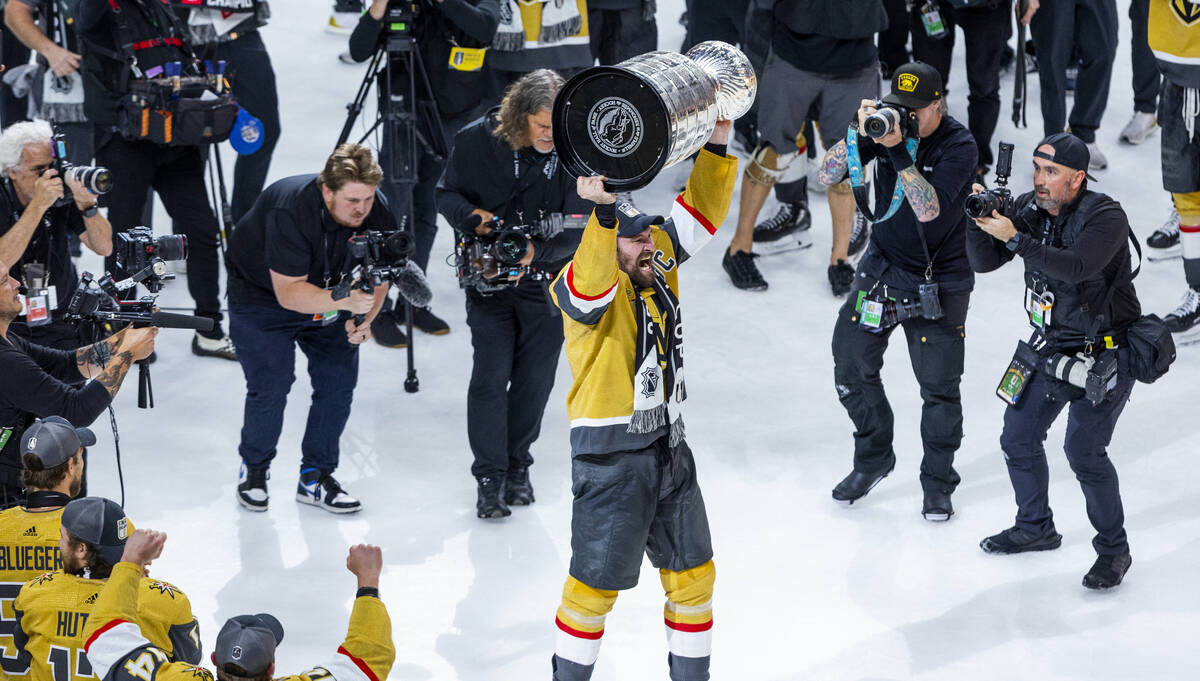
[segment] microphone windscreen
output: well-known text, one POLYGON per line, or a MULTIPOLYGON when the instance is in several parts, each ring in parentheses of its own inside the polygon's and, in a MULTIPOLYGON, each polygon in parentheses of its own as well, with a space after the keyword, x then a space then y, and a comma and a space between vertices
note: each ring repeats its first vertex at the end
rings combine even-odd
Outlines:
POLYGON ((432 299, 432 292, 424 273, 415 263, 410 260, 405 262, 402 269, 394 278, 394 282, 401 296, 415 307, 427 307, 432 299))

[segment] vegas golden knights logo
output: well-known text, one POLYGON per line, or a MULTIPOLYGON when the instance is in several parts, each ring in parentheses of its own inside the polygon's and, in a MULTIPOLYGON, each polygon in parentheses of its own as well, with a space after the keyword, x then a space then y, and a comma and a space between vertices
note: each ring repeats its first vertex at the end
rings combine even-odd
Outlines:
POLYGON ((1184 24, 1191 25, 1200 19, 1200 4, 1194 4, 1188 0, 1171 0, 1171 6, 1175 14, 1184 24))

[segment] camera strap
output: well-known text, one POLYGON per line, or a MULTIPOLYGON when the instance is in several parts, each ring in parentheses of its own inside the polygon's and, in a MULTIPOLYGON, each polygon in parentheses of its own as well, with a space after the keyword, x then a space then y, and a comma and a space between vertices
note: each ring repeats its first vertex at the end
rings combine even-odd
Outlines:
MULTIPOLYGON (((904 198, 903 188, 897 178, 888 209, 882 217, 877 217, 869 204, 867 188, 864 183, 864 173, 858 145, 858 131, 853 123, 848 128, 846 137, 848 173, 853 194, 860 211, 873 223, 883 222, 891 218, 898 210, 904 198)), ((915 161, 919 140, 910 138, 905 140, 905 148, 911 158, 915 161)))
MULTIPOLYGON (((1085 352, 1088 356, 1092 355, 1095 344, 1099 340, 1098 335, 1102 325, 1106 322, 1106 315, 1115 292, 1120 286, 1131 283, 1140 272, 1142 260, 1142 252, 1136 236, 1127 224, 1127 241, 1131 241, 1138 256, 1138 266, 1128 272, 1117 275, 1107 289, 1100 305, 1098 312, 1094 315, 1083 294, 1082 286, 1076 283, 1076 291, 1080 299, 1081 309, 1088 321, 1088 327, 1085 332, 1085 352)), ((1113 347, 1111 337, 1106 337, 1106 347, 1113 347)))

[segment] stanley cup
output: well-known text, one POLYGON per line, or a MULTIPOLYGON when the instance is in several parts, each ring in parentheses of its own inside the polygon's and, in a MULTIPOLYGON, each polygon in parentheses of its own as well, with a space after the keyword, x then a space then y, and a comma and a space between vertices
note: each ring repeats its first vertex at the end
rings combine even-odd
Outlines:
POLYGON ((625 191, 646 186, 662 169, 691 156, 709 139, 718 120, 735 120, 750 108, 756 93, 756 77, 746 56, 734 47, 721 41, 706 41, 683 54, 659 51, 637 56, 614 66, 591 67, 568 80, 556 99, 553 111, 554 143, 559 156, 573 175, 605 175, 610 190, 625 191))

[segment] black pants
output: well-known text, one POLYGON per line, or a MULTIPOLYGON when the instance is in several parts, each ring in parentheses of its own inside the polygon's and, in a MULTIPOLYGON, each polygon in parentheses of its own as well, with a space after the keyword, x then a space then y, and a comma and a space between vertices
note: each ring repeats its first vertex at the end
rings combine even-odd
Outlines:
POLYGON ((608 10, 604 9, 591 9, 588 13, 588 28, 592 55, 602 65, 613 65, 635 56, 654 51, 657 45, 657 29, 655 20, 645 21, 642 17, 642 6, 632 8, 608 10))
MULTIPOLYGON (((919 385, 923 404, 920 427, 924 452, 920 475, 923 488, 950 493, 961 480, 951 464, 964 434, 959 383, 964 369, 964 321, 969 294, 949 294, 942 292, 942 304, 946 317, 940 320, 910 319, 900 324, 907 342, 911 364, 919 385)), ((894 417, 880 378, 884 354, 894 327, 877 334, 860 329, 855 307, 858 296, 856 289, 839 312, 833 335, 834 376, 838 396, 855 426, 854 470, 873 474, 887 470, 895 461, 893 443, 894 417)), ((855 280, 862 289, 863 277, 855 280)))
MULTIPOLYGON (((130 141, 119 135, 96 127, 96 161, 111 170, 116 181, 112 190, 102 197, 109 209, 108 218, 115 232, 123 232, 140 224, 148 190, 152 189, 157 193, 176 226, 187 238, 188 289, 195 303, 196 314, 221 321, 220 313, 217 221, 209 203, 204 177, 204 165, 199 147, 166 147, 143 141, 130 141)), ((118 273, 114 256, 105 259, 105 267, 121 279, 128 273, 118 273)), ((220 333, 219 325, 212 333, 220 333)))
POLYGON ((921 21, 919 9, 915 9, 910 16, 914 59, 928 63, 938 70, 944 82, 948 84, 955 40, 955 27, 962 27, 966 53, 966 72, 969 91, 968 100, 968 127, 975 139, 978 149, 980 166, 990 166, 993 162, 991 142, 1000 113, 1000 75, 1002 54, 1012 31, 1012 7, 1009 0, 1001 0, 996 6, 965 9, 954 8, 945 0, 940 0, 938 7, 947 30, 947 35, 939 40, 928 36, 921 21))
POLYGON ((1148 16, 1150 0, 1130 0, 1129 17, 1131 21, 1131 33, 1132 85, 1134 93, 1134 108, 1136 112, 1155 113, 1161 81, 1161 75, 1154 56, 1148 45, 1148 16))
MULTIPOLYGON (((31 50, 22 43, 10 30, 6 25, 0 25, 0 41, 2 41, 2 62, 6 70, 13 69, 29 62, 31 50)), ((0 125, 6 127, 16 122, 28 120, 28 99, 15 97, 10 87, 4 84, 0 84, 0 125)))
POLYGON ((1112 69, 1117 43, 1118 20, 1115 0, 1058 0, 1041 4, 1031 22, 1030 31, 1037 53, 1044 131, 1046 135, 1064 131, 1068 123, 1072 133, 1087 143, 1093 143, 1107 104, 1112 69), (1074 101, 1068 121, 1066 109, 1066 70, 1076 52, 1081 60, 1075 87, 1074 101))
POLYGON ((1044 445, 1048 430, 1064 407, 1069 407, 1064 447, 1067 458, 1083 491, 1089 519, 1097 532, 1092 543, 1098 554, 1121 554, 1129 551, 1116 471, 1106 451, 1115 428, 1115 424, 1130 396, 1134 381, 1128 374, 1128 349, 1120 349, 1119 355, 1118 383, 1105 399, 1095 406, 1084 397, 1082 390, 1047 377, 1045 371, 1038 371, 1025 388, 1020 406, 1006 408, 1000 441, 1018 507, 1015 526, 1037 534, 1053 528, 1052 512, 1048 502, 1049 473, 1044 445))
POLYGON ((878 55, 884 75, 889 78, 893 71, 909 61, 908 43, 909 33, 909 25, 906 10, 906 0, 883 0, 888 16, 888 28, 878 33, 877 38, 878 55))
POLYGON ((725 0, 721 2, 706 2, 692 3, 689 9, 686 35, 682 51, 686 51, 695 45, 708 40, 718 40, 736 45, 744 43, 744 32, 750 0, 725 0))
POLYGON ((263 144, 254 154, 238 156, 235 164, 230 208, 235 224, 247 213, 263 189, 269 170, 273 152, 281 133, 281 127, 275 74, 266 48, 258 31, 251 31, 234 40, 218 44, 215 59, 227 61, 227 71, 232 74, 231 82, 232 92, 241 107, 260 120, 263 126, 263 144))
POLYGON ((470 328, 474 352, 467 407, 468 438, 475 459, 470 471, 477 477, 502 475, 511 468, 526 468, 534 462, 528 450, 539 434, 543 412, 553 385, 563 337, 561 316, 549 305, 542 283, 530 281, 500 293, 484 296, 469 288, 466 293, 467 322, 470 328))

